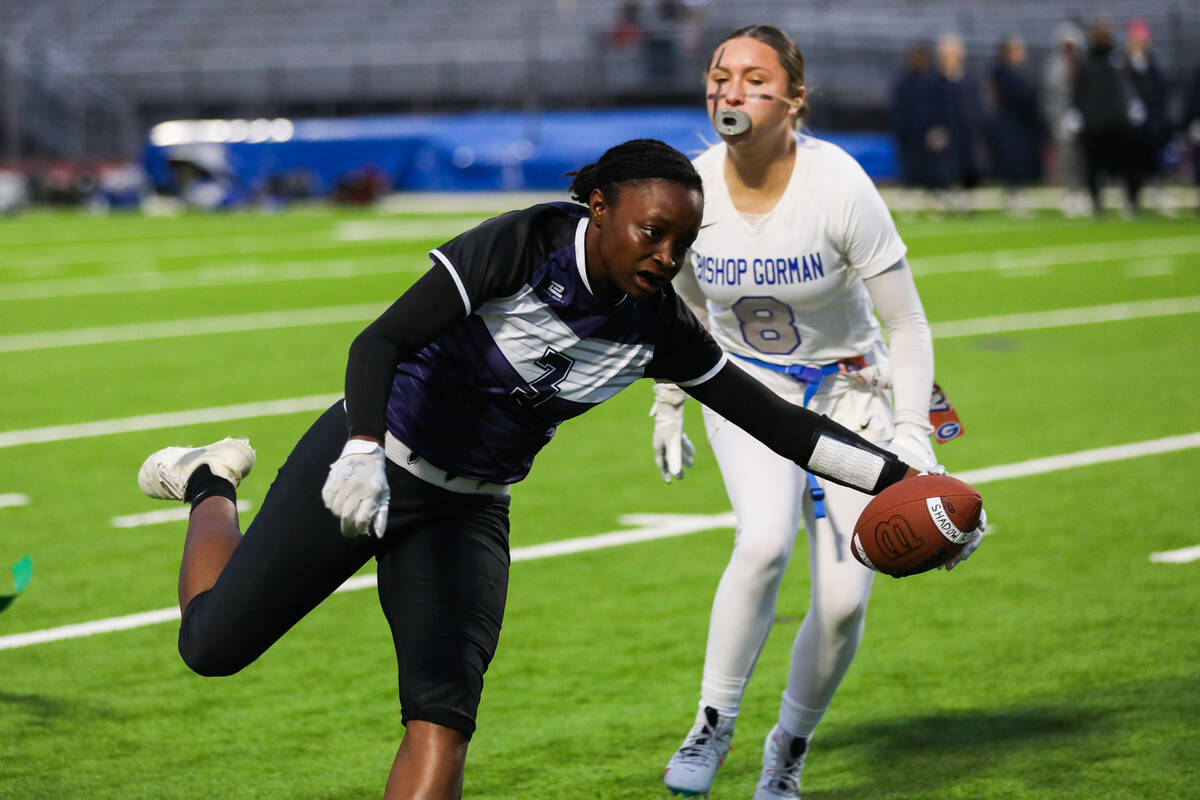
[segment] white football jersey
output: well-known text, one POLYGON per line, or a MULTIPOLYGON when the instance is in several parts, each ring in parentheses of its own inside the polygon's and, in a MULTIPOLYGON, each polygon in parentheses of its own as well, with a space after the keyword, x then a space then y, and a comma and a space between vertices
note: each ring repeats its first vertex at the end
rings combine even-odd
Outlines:
POLYGON ((705 298, 713 335, 727 351, 773 363, 818 365, 873 352, 880 341, 880 329, 863 279, 882 272, 900 260, 907 250, 879 193, 860 165, 842 149, 828 142, 797 133, 796 157, 789 184, 774 209, 755 222, 748 222, 732 204, 724 179, 726 144, 718 143, 693 161, 705 184, 704 224, 693 246, 691 265, 705 298))

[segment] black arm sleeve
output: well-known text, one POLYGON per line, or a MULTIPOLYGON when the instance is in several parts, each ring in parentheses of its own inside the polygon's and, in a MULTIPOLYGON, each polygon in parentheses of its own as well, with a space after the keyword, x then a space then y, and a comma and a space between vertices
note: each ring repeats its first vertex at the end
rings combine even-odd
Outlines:
POLYGON ((350 346, 345 383, 347 418, 350 436, 366 435, 382 441, 386 428, 386 410, 396 364, 421 349, 452 324, 465 316, 464 302, 448 270, 438 263, 420 278, 378 318, 364 329, 350 346))
POLYGON ((784 400, 733 363, 728 363, 711 380, 684 390, 702 403, 731 421, 778 453, 817 474, 834 482, 874 494, 905 477, 910 467, 894 455, 826 417, 784 400), (883 457, 884 466, 875 485, 871 487, 856 486, 827 473, 810 469, 809 462, 818 441, 824 435, 852 447, 883 457))

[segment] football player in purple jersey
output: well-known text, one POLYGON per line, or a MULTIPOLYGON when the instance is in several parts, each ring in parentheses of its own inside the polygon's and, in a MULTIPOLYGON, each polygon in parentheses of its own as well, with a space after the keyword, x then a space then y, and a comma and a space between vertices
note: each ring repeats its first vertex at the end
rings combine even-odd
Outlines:
POLYGON ((202 675, 229 675, 245 667, 369 560, 376 559, 379 597, 396 645, 402 720, 407 727, 386 785, 386 798, 459 798, 485 672, 497 647, 508 582, 509 487, 522 479, 557 427, 645 376, 672 382, 816 473, 873 493, 910 474, 906 463, 837 424, 780 399, 735 366, 674 292, 671 283, 700 227, 703 204, 701 179, 685 156, 657 140, 634 140, 615 147, 573 175, 572 202, 544 204, 494 217, 430 252, 432 267, 356 338, 350 349, 344 396, 309 427, 281 468, 252 524, 241 535, 234 489, 254 465, 254 453, 243 439, 227 439, 201 448, 169 447, 150 455, 139 472, 139 485, 148 495, 192 505, 179 577, 180 653, 190 668, 202 675))

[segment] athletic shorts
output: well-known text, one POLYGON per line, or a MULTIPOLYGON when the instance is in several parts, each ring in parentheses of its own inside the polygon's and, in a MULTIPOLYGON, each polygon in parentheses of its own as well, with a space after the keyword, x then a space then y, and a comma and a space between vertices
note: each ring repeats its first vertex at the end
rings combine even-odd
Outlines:
POLYGON ((322 415, 303 436, 281 468, 260 509, 215 585, 191 600, 182 618, 179 651, 190 668, 203 675, 230 675, 249 664, 371 558, 376 558, 380 602, 391 629, 396 652, 402 720, 426 720, 472 736, 485 672, 496 650, 505 605, 509 568, 507 495, 462 495, 425 482, 388 461, 387 472, 391 493, 387 534, 380 540, 372 536, 342 537, 339 520, 324 506, 320 494, 330 466, 339 456, 348 434, 341 400, 322 415))

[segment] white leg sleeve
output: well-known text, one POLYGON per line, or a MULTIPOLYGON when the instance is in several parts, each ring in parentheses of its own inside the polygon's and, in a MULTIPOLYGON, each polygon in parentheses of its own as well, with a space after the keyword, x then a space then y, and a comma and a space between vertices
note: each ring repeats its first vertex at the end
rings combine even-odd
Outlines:
POLYGON ((726 716, 735 716, 754 666, 769 633, 774 616, 778 589, 793 547, 801 516, 800 500, 806 484, 803 472, 794 462, 784 459, 731 423, 705 409, 705 419, 710 441, 738 522, 733 553, 719 583, 713 603, 701 690, 701 706, 710 705, 726 716))
POLYGON ((854 523, 871 496, 823 480, 828 518, 814 520, 811 501, 805 501, 804 516, 807 530, 812 587, 810 606, 794 642, 788 682, 780 709, 780 724, 789 734, 808 738, 824 713, 855 654, 862 636, 873 573, 858 562, 848 549, 854 523))

